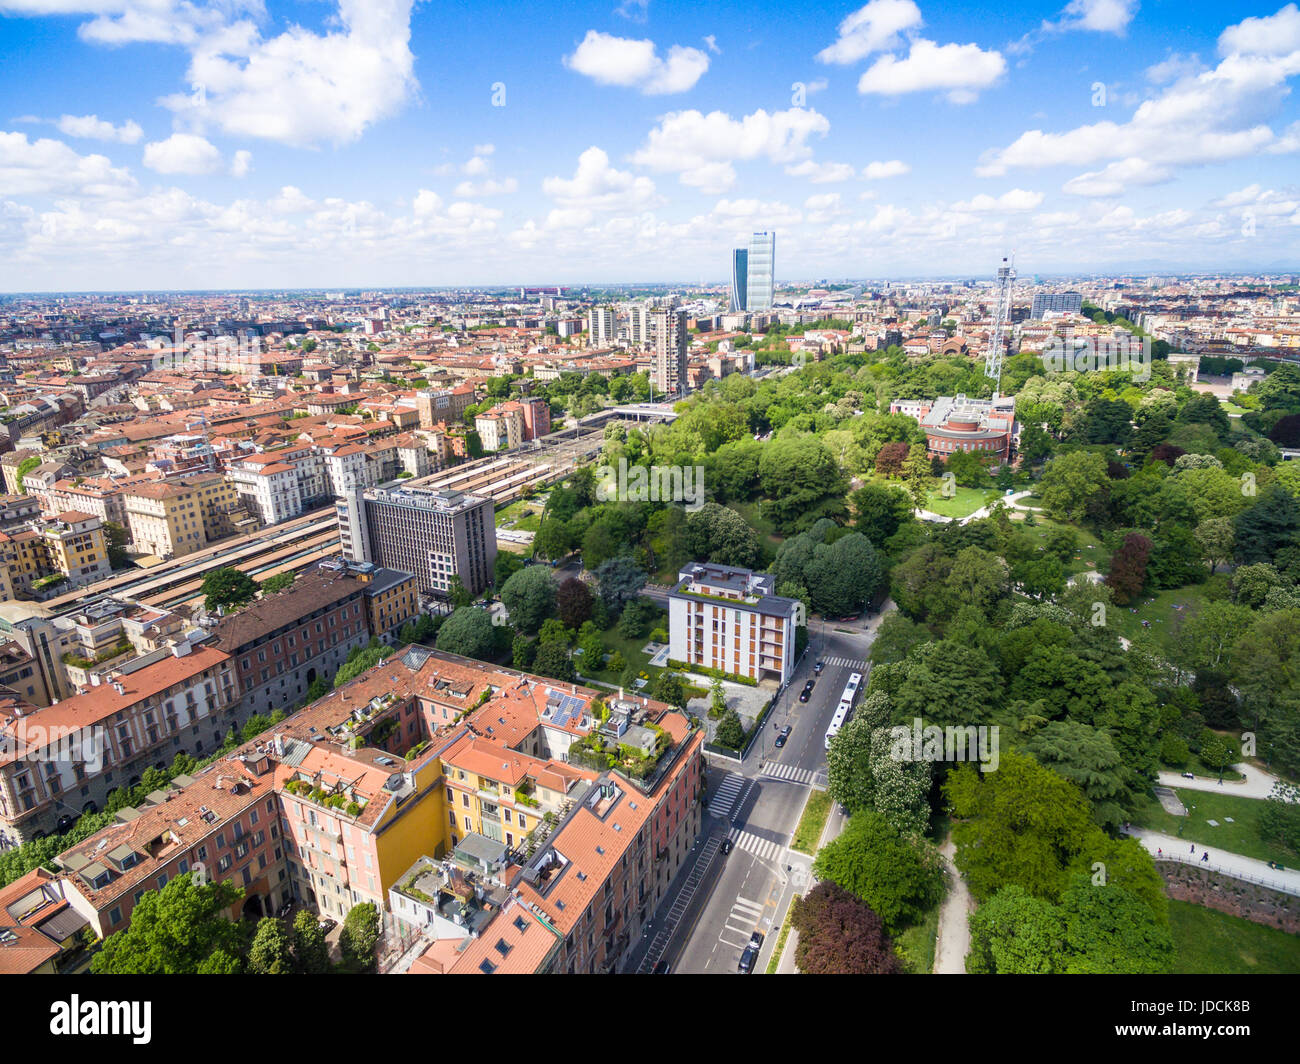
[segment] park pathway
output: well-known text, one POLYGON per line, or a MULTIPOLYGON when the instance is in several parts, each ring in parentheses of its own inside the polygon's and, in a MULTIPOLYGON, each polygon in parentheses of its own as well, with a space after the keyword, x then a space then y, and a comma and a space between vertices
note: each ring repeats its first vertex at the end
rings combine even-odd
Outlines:
POLYGON ((1140 828, 1130 828, 1127 833, 1135 838, 1153 855, 1203 867, 1233 877, 1260 884, 1295 895, 1300 896, 1300 870, 1270 868, 1267 862, 1224 851, 1216 847, 1205 847, 1177 837, 1140 828), (1208 861, 1201 859, 1208 848, 1210 856, 1208 861))
POLYGON ((1215 778, 1198 777, 1190 780, 1175 772, 1159 772, 1159 785, 1170 787, 1215 792, 1231 796, 1261 799, 1269 797, 1277 777, 1259 768, 1245 763, 1232 766, 1234 770, 1246 776, 1243 781, 1225 781, 1221 783, 1215 778))
POLYGON ((973 900, 965 883, 954 864, 955 845, 949 835, 940 850, 948 877, 950 889, 941 907, 936 942, 934 970, 935 974, 966 974, 965 960, 970 947, 969 917, 974 908, 973 900))

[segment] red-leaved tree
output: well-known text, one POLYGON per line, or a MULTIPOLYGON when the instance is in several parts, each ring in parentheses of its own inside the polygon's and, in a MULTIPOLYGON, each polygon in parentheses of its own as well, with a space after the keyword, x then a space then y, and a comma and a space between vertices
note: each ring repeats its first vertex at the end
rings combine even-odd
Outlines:
POLYGON ((891 442, 883 445, 877 455, 875 468, 878 474, 886 476, 894 476, 902 472, 904 462, 907 458, 909 453, 909 445, 904 442, 891 442))
POLYGON ((1112 591, 1114 603, 1125 606, 1139 594, 1146 581, 1147 567, 1152 548, 1152 540, 1138 533, 1129 533, 1111 559, 1111 568, 1105 582, 1112 591))
POLYGON ((799 934, 795 960, 800 971, 807 974, 900 974, 902 967, 880 918, 866 903, 832 881, 820 882, 806 897, 796 900, 791 924, 799 934))

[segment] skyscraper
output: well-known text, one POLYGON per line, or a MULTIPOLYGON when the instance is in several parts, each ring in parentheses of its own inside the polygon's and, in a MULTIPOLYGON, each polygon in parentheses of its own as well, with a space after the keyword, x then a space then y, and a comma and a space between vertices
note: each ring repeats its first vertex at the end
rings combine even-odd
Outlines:
POLYGON ((614 310, 611 306, 600 306, 592 308, 589 312, 589 339, 591 344, 595 346, 610 346, 614 344, 616 336, 616 320, 614 310))
POLYGON ((687 358, 688 332, 686 311, 666 308, 656 308, 650 312, 650 328, 654 346, 656 385, 667 394, 684 394, 687 386, 687 358))
POLYGON ((735 312, 744 312, 747 307, 748 248, 737 248, 732 251, 731 294, 730 311, 735 312))
POLYGON ((752 234, 747 259, 746 309, 749 313, 770 311, 773 305, 774 283, 775 232, 757 232, 752 234))

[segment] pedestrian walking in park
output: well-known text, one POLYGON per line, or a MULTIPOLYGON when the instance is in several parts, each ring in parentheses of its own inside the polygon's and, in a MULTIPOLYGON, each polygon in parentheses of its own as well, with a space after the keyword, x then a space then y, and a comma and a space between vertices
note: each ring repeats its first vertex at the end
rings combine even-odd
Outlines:
POLYGON ((1158 847, 1157 853, 1157 857, 1162 856, 1162 849, 1158 847))
POLYGON ((1192 843, 1190 852, 1193 854, 1195 853, 1195 847, 1192 843))
POLYGON ((1209 858, 1208 850, 1203 852, 1202 861, 1204 862, 1208 862, 1209 858))

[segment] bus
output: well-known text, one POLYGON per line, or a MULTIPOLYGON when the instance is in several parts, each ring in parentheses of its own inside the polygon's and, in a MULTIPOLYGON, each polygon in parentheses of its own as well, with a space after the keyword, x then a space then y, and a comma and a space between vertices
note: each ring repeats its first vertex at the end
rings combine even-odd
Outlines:
POLYGON ((856 672, 851 675, 843 692, 835 713, 825 735, 825 748, 829 750, 831 741, 840 730, 846 722, 853 709, 853 703, 862 681, 862 675, 856 672))

